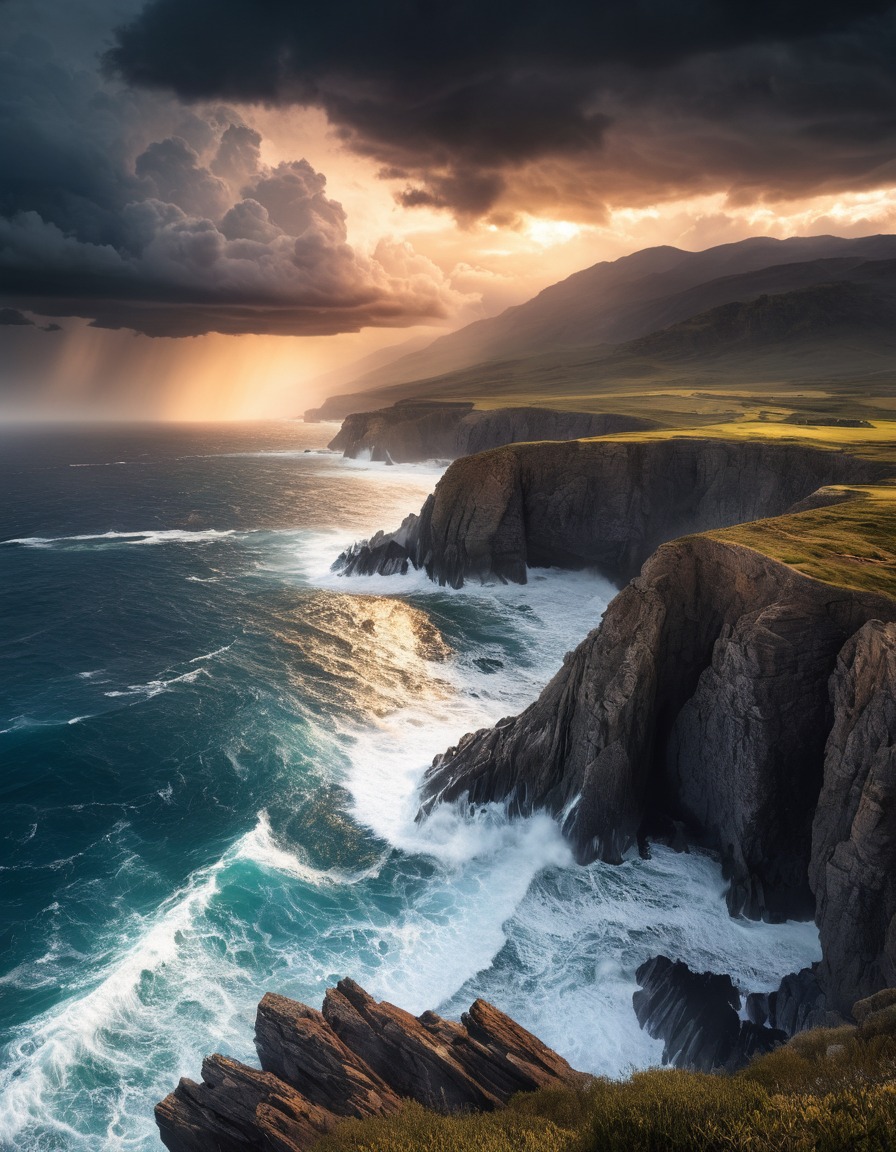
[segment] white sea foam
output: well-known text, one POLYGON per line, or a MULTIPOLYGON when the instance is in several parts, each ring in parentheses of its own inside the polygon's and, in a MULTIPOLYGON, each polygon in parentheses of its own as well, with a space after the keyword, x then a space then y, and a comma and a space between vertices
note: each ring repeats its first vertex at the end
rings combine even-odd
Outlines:
POLYGON ((476 974, 449 1003, 448 1010, 456 1014, 478 995, 494 1001, 582 1069, 612 1077, 659 1061, 663 1047, 636 1026, 631 1007, 637 965, 660 952, 684 961, 696 970, 727 972, 744 991, 773 989, 784 975, 819 958, 817 931, 812 924, 771 925, 730 918, 723 898, 724 886, 718 864, 704 854, 678 854, 659 846, 648 861, 632 859, 618 867, 597 863, 586 868, 568 867, 549 869, 536 878, 505 927, 508 946, 489 970, 476 974))
MULTIPOLYGON (((154 1034, 141 993, 148 981, 164 974, 166 966, 179 958, 182 932, 188 932, 194 920, 217 892, 218 876, 224 865, 224 860, 194 875, 186 889, 172 897, 141 930, 136 924, 128 926, 135 942, 123 950, 93 986, 32 1021, 8 1048, 6 1068, 0 1072, 0 1147, 18 1148, 21 1132, 39 1127, 76 1148, 96 1147, 96 1138, 84 1135, 82 1111, 88 1103, 72 1080, 84 1063, 99 1071, 114 1068, 114 1064, 140 1058, 140 1048, 148 1058, 148 1043, 165 1041, 154 1034), (68 1088, 75 1099, 68 1116, 53 1108, 51 1104, 68 1088), (129 1049, 121 1052, 118 1041, 129 1033, 129 1049)), ((112 1130, 106 1148, 119 1148, 122 1133, 112 1130)), ((150 1136, 149 1124, 140 1124, 144 1137, 150 1136)), ((214 998, 213 989, 205 991, 205 1000, 214 998)))
POLYGON ((108 543, 113 542, 123 545, 155 545, 171 543, 206 543, 235 535, 236 531, 231 529, 225 530, 209 529, 205 530, 161 529, 159 530, 111 531, 94 534, 81 534, 68 536, 11 538, 0 542, 6 545, 16 545, 35 548, 48 548, 61 545, 87 543, 108 543))
POLYGON ((379 875, 386 856, 381 856, 372 866, 352 872, 336 869, 319 869, 312 866, 301 851, 289 851, 279 846, 275 841, 267 812, 263 810, 259 813, 255 828, 241 839, 234 854, 234 859, 250 860, 261 868, 278 872, 313 886, 336 886, 353 885, 379 875))
POLYGON ((194 683, 200 675, 210 675, 205 668, 200 668, 166 679, 155 679, 143 684, 129 685, 126 689, 105 691, 104 695, 109 698, 138 697, 149 699, 169 690, 178 683, 194 683))
POLYGON ((189 660, 189 663, 195 663, 207 660, 212 659, 228 651, 232 648, 235 641, 232 642, 213 651, 193 658, 189 660))

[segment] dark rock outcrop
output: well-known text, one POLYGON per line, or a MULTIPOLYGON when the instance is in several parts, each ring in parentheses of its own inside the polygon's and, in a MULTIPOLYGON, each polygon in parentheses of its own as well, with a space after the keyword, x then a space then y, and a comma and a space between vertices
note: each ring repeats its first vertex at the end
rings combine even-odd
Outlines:
POLYGON ((473 403, 451 403, 406 401, 389 408, 350 414, 345 418, 339 431, 328 446, 331 450, 341 451, 345 457, 356 458, 367 452, 374 461, 392 460, 401 463, 437 458, 454 458, 461 453, 456 452, 457 431, 460 424, 473 409, 473 403))
POLYGON ((641 987, 633 996, 633 1004, 639 1024, 654 1038, 664 1040, 663 1062, 677 1067, 709 1072, 721 1070, 734 1071, 746 1065, 754 1056, 771 1050, 787 1039, 786 1032, 764 1026, 764 1022, 740 1019, 741 994, 727 975, 694 972, 684 963, 660 955, 640 965, 635 978, 641 987))
POLYGON ((453 459, 517 442, 540 441, 564 441, 621 432, 641 431, 657 427, 656 422, 640 417, 555 410, 536 407, 501 408, 490 410, 474 410, 472 403, 431 402, 410 400, 398 403, 390 408, 354 413, 346 417, 340 430, 328 446, 353 459, 367 452, 373 461, 414 462, 429 459, 453 459))
POLYGON ((385 1115, 398 1110, 403 1099, 413 1099, 440 1111, 496 1108, 517 1092, 583 1080, 563 1059, 490 1004, 478 999, 457 1024, 428 1011, 418 1018, 386 1002, 378 1003, 351 980, 343 980, 326 994, 323 1013, 278 995, 267 994, 259 1004, 255 1039, 262 1071, 216 1054, 203 1061, 201 1085, 185 1078, 155 1109, 162 1142, 172 1152, 304 1152, 343 1118, 385 1115))
POLYGON ((467 579, 525 582, 528 566, 593 567, 616 580, 630 579, 659 545, 677 536, 781 514, 825 484, 866 483, 885 475, 886 466, 834 452, 792 444, 674 438, 657 440, 517 444, 457 460, 445 474, 417 517, 409 517, 397 533, 384 534, 346 551, 335 566, 359 574, 383 571, 385 550, 390 550, 389 568, 400 571, 395 546, 401 549, 400 560, 426 570, 431 579, 459 588, 467 579))
POLYGON ((663 546, 610 606, 600 627, 586 637, 532 706, 520 715, 468 736, 435 760, 423 784, 423 815, 441 801, 505 802, 514 815, 546 810, 558 817, 578 859, 618 862, 656 811, 685 821, 697 839, 720 853, 730 880, 729 901, 732 910, 773 920, 811 912, 807 886, 812 820, 821 786, 824 745, 830 725, 826 685, 843 644, 869 619, 896 619, 896 603, 888 598, 826 585, 747 548, 709 537, 690 537, 663 546))
POLYGON ((818 965, 785 976, 778 989, 767 996, 765 1002, 769 1026, 780 1029, 790 1037, 813 1027, 835 1027, 843 1023, 843 1016, 828 1009, 828 996, 818 979, 818 965))

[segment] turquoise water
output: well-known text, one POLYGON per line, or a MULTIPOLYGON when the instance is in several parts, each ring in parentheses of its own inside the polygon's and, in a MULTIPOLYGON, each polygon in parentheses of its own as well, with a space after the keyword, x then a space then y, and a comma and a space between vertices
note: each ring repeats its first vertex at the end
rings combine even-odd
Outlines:
POLYGON ((158 1150, 151 1105, 214 1049, 251 1061, 254 1006, 268 988, 318 1004, 326 987, 345 974, 414 1012, 433 1007, 455 1015, 480 993, 506 1009, 581 1067, 615 1075, 658 1060, 660 1047, 638 1030, 630 1007, 635 966, 660 950, 731 973, 751 989, 765 987, 818 956, 812 927, 752 925, 727 918, 718 867, 707 857, 657 851, 652 860, 577 869, 553 824, 544 817, 510 823, 498 809, 468 819, 444 809, 422 826, 414 822, 416 786, 429 760, 466 731, 520 710, 559 667, 563 654, 596 624, 614 589, 593 574, 534 573, 529 586, 440 590, 419 577, 343 580, 328 567, 343 544, 416 510, 441 473, 434 465, 392 467, 343 460, 322 451, 334 427, 283 423, 236 426, 6 430, 0 434, 0 612, 0 754, 3 807, 0 846, 0 1148, 20 1150, 158 1150))

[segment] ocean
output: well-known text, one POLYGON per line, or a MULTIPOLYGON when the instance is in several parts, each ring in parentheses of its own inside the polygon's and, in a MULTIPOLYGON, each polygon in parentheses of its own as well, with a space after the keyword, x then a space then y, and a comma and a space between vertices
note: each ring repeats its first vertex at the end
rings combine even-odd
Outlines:
POLYGON ((660 952, 732 975, 745 989, 767 989, 820 954, 812 924, 760 925, 727 916, 720 868, 708 855, 655 849, 651 859, 577 868, 553 822, 543 815, 511 822, 497 806, 470 817, 448 808, 417 824, 416 789, 429 761, 466 732, 521 710, 560 667, 563 655, 597 624, 615 589, 597 574, 536 571, 527 585, 440 589, 421 576, 344 579, 329 570, 342 546, 415 512, 442 472, 436 465, 396 466, 345 460, 324 450, 336 426, 283 422, 244 425, 9 427, 0 430, 0 1148, 25 1152, 159 1152, 152 1105, 214 1050, 251 1062, 256 1001, 269 989, 319 1006, 326 987, 345 975, 414 1013, 430 1008, 456 1017, 480 994, 500 1006, 582 1069, 614 1076, 660 1061, 661 1045, 639 1030, 630 1005, 637 964, 660 952))

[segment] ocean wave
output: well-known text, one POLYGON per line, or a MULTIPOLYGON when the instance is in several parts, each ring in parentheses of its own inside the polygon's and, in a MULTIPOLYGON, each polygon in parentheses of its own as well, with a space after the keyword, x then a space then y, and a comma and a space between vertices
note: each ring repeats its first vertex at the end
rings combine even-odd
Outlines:
POLYGON ((154 545, 172 543, 205 543, 237 535, 236 529, 226 529, 189 530, 181 529, 160 529, 158 530, 110 531, 102 533, 49 537, 35 537, 13 538, 1 541, 0 544, 37 548, 48 548, 60 545, 90 543, 108 543, 113 542, 123 545, 154 545))
POLYGON ((148 699, 152 698, 171 689, 173 685, 180 683, 194 683, 200 675, 210 675, 206 669, 199 668, 167 679, 155 679, 143 684, 129 685, 126 689, 105 691, 104 695, 110 698, 133 697, 138 696, 148 699))
MULTIPOLYGON (((0 1071, 0 1146, 19 1148, 25 1131, 64 1140, 67 1148, 97 1148, 97 1139, 83 1125, 90 1106, 90 1088, 78 1083, 80 1069, 87 1063, 96 1073, 115 1069, 118 1075, 136 1062, 152 1059, 152 1047, 159 1041, 142 1001, 141 989, 179 955, 181 934, 188 931, 218 890, 218 878, 225 862, 221 861, 195 874, 184 889, 173 896, 141 931, 130 924, 130 934, 137 940, 101 974, 93 986, 29 1022, 8 1047, 6 1068, 0 1071), (70 1102, 64 1111, 51 1106, 63 1093, 70 1102), (118 1038, 130 1032, 128 1049, 123 1049, 118 1038)), ((145 1138, 151 1135, 149 1112, 140 1127, 145 1138)))
POLYGON ((206 660, 212 659, 230 650, 236 641, 232 641, 232 642, 213 651, 193 658, 189 660, 189 663, 195 663, 206 660))
POLYGON ((290 851, 278 845, 273 835, 267 811, 262 810, 252 831, 242 837, 234 851, 233 858, 247 860, 262 868, 279 872, 311 886, 348 886, 355 885, 379 875, 388 854, 383 854, 371 866, 355 871, 315 868, 305 859, 301 850, 290 851))

